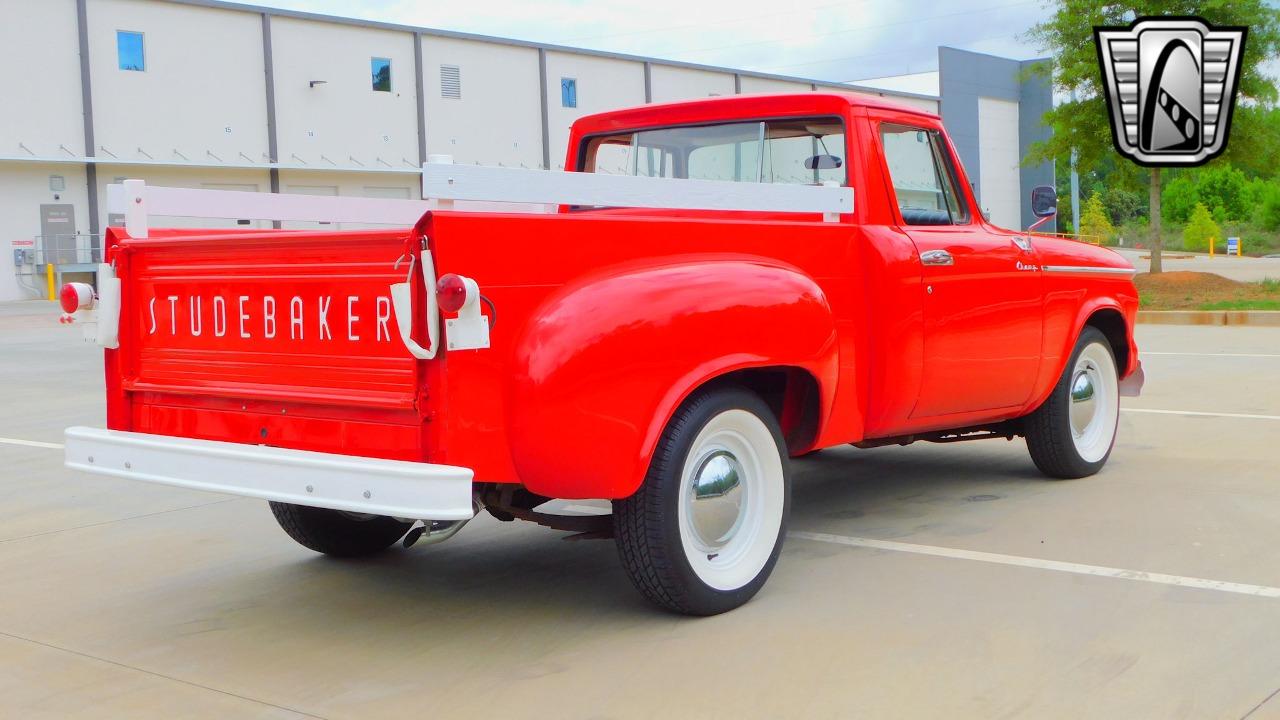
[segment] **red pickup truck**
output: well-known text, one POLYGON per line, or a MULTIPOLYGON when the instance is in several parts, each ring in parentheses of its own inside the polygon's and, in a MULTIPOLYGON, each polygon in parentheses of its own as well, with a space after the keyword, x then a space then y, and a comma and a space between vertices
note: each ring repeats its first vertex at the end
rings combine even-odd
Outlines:
MULTIPOLYGON (((479 511, 615 540, 626 571, 645 597, 676 612, 713 615, 741 605, 760 589, 778 558, 787 529, 791 458, 832 446, 1025 437, 1033 463, 1050 478, 1076 478, 1099 472, 1114 446, 1121 392, 1136 393, 1142 378, 1132 331, 1138 302, 1130 265, 1118 254, 1089 244, 997 228, 985 221, 938 116, 863 96, 810 93, 713 99, 636 108, 584 117, 573 125, 565 173, 427 163, 423 202, 306 197, 145 187, 135 180, 111 188, 111 206, 126 214, 126 227, 111 229, 97 290, 68 285, 63 308, 89 325, 105 352, 108 429, 68 428, 66 464, 90 472, 266 499, 283 529, 307 548, 337 556, 364 556, 402 542, 445 540, 479 511), (392 230, 151 229, 148 215, 403 223, 392 230), (612 515, 559 514, 539 507, 558 498, 612 500, 612 515)), ((1051 187, 1032 194, 1038 215, 1055 211, 1051 187)))

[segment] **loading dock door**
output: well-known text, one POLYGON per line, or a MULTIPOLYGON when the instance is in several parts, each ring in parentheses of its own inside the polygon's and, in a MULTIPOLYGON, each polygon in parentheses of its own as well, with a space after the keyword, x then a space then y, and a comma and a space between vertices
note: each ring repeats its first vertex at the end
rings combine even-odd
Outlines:
POLYGON ((49 262, 60 265, 76 263, 76 229, 74 204, 40 204, 40 211, 43 257, 49 262))

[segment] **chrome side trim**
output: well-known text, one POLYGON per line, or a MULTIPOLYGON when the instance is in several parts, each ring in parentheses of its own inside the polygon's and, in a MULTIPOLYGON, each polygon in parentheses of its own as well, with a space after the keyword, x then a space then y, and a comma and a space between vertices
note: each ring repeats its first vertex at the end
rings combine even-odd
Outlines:
POLYGON ((1042 270, 1046 272, 1051 272, 1077 274, 1125 275, 1133 276, 1137 272, 1135 268, 1126 268, 1095 266, 1075 266, 1043 265, 1042 270))

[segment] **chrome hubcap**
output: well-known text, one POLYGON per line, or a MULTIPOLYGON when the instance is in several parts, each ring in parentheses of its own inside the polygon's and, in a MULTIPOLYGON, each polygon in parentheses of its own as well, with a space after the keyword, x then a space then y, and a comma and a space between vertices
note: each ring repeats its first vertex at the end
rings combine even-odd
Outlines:
POLYGON ((698 545, 707 552, 713 553, 724 547, 731 540, 742 523, 745 491, 742 480, 743 470, 739 460, 731 453, 724 450, 716 450, 709 453, 696 465, 688 498, 688 516, 698 545))
POLYGON ((1098 369, 1091 364, 1087 364, 1078 370, 1072 382, 1071 391, 1070 419, 1073 432, 1077 437, 1082 436, 1097 417, 1097 407, 1096 390, 1098 369))

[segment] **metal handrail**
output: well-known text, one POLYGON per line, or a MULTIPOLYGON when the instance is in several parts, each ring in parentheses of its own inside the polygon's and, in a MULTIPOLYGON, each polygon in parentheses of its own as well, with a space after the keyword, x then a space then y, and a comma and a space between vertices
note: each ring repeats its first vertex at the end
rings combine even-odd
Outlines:
POLYGON ((87 265, 101 262, 102 252, 102 235, 91 233, 70 233, 47 236, 33 235, 36 265, 52 264, 56 266, 78 264, 87 265))
POLYGON ((1031 234, 1040 236, 1044 236, 1060 238, 1079 241, 1095 245, 1102 245, 1102 236, 1094 235, 1082 235, 1070 233, 1052 232, 1036 231, 1032 231, 1031 234))

